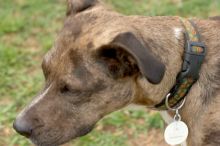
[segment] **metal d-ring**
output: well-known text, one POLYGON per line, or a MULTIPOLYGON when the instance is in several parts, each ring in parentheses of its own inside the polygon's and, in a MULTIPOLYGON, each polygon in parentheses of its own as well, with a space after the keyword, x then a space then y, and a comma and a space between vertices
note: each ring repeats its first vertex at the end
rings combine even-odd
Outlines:
POLYGON ((169 97, 172 95, 170 93, 166 96, 165 103, 166 106, 169 110, 176 111, 182 108, 185 103, 185 100, 187 99, 184 98, 179 106, 174 108, 170 107, 169 102, 169 97))

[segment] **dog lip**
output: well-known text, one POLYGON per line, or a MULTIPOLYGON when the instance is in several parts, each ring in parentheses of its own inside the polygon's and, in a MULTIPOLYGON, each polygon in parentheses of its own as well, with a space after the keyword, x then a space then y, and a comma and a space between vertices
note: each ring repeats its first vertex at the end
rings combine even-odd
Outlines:
POLYGON ((77 132, 76 137, 79 137, 84 136, 91 132, 95 126, 96 125, 87 125, 89 126, 84 126, 78 130, 78 134, 77 132))
POLYGON ((35 133, 37 132, 33 133, 33 136, 32 134, 30 138, 29 136, 29 140, 36 146, 60 146, 66 142, 67 141, 63 141, 62 138, 64 137, 60 136, 59 137, 49 140, 50 141, 45 141, 45 138, 42 138, 40 133, 35 133))
MULTIPOLYGON (((30 135, 32 136, 30 137, 29 138, 34 145, 37 146, 60 146, 65 143, 67 142, 65 141, 60 141, 58 140, 62 140, 61 139, 49 142, 50 141, 46 142, 41 142, 40 138, 39 140, 34 137, 38 135, 36 135, 32 134, 34 135, 30 135)), ((93 125, 85 125, 81 127, 81 128, 77 130, 79 132, 75 132, 77 133, 70 139, 75 139, 75 138, 83 136, 87 134, 92 131, 95 126, 95 124, 93 125)))
POLYGON ((32 143, 36 146, 61 146, 61 144, 49 143, 41 143, 35 139, 33 138, 29 138, 32 143))

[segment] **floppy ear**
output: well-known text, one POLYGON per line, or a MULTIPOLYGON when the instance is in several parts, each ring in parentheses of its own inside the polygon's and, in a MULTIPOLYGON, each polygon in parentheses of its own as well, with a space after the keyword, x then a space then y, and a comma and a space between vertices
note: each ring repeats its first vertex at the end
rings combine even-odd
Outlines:
POLYGON ((98 1, 96 0, 67 0, 67 15, 74 14, 78 13, 79 12, 83 11, 95 5, 98 1))
POLYGON ((138 73, 140 71, 142 75, 148 79, 148 81, 154 84, 158 84, 163 78, 165 71, 165 65, 160 61, 156 58, 153 55, 150 51, 149 48, 143 46, 143 44, 131 33, 129 32, 118 35, 115 38, 110 44, 103 47, 102 48, 100 52, 101 56, 107 58, 105 61, 110 70, 113 68, 114 73, 123 72, 119 74, 128 75, 134 74, 136 70, 135 65, 138 69, 138 73))

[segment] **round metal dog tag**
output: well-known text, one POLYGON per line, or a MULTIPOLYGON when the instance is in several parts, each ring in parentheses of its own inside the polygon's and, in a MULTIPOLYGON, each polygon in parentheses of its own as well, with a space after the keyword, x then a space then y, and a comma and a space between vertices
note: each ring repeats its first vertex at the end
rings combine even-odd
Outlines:
POLYGON ((176 145, 181 144, 187 139, 188 135, 188 128, 186 124, 184 122, 180 121, 175 121, 170 124, 169 124, 165 130, 164 137, 165 137, 165 141, 170 145, 176 145))

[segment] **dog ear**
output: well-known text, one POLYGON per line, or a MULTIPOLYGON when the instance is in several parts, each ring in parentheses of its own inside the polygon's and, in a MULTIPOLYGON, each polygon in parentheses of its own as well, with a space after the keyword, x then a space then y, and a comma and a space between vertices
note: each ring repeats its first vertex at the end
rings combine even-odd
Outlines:
POLYGON ((67 15, 74 14, 78 13, 79 12, 83 11, 95 5, 98 1, 99 0, 67 0, 67 15))
POLYGON ((101 55, 99 55, 105 58, 105 62, 107 62, 107 65, 111 72, 116 73, 116 75, 123 75, 123 76, 127 75, 131 75, 135 73, 140 71, 142 75, 148 79, 148 81, 154 84, 158 84, 163 78, 165 71, 165 65, 155 57, 153 55, 150 51, 149 48, 145 47, 144 46, 132 33, 128 32, 129 33, 124 33, 117 36, 114 39, 109 45, 104 46, 100 49, 101 55))

